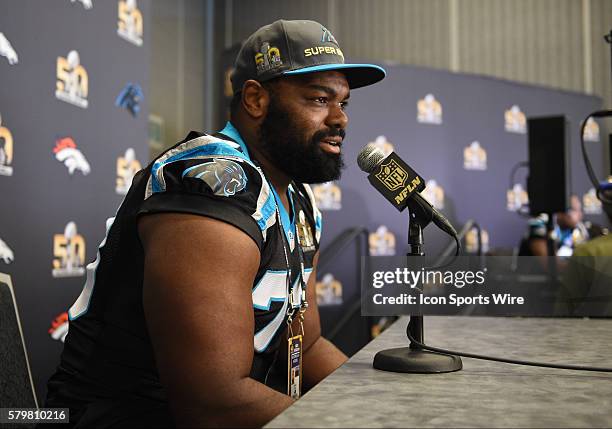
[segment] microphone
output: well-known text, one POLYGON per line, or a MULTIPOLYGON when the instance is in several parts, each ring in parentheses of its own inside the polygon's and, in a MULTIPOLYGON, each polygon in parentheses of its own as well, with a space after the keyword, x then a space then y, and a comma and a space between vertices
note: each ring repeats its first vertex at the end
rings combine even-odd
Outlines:
POLYGON ((358 167, 368 174, 368 179, 373 186, 390 202, 401 212, 406 208, 411 199, 418 204, 430 217, 434 224, 449 235, 456 237, 457 233, 452 224, 419 193, 425 189, 424 180, 394 152, 387 156, 373 143, 369 143, 361 149, 357 159, 358 167))

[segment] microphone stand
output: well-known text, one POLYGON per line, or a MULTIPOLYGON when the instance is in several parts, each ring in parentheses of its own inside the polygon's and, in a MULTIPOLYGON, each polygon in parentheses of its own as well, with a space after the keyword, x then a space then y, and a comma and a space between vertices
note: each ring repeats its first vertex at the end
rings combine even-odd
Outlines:
MULTIPOLYGON (((442 373, 458 371, 462 369, 462 362, 460 356, 439 353, 425 350, 417 344, 411 341, 409 347, 396 348, 379 351, 374 358, 373 367, 380 370, 392 372, 411 373, 442 373)), ((432 220, 431 213, 426 212, 416 199, 411 199, 408 204, 410 214, 408 232, 409 251, 406 257, 424 257, 423 247, 424 243, 423 230, 432 220)), ((411 314, 406 333, 420 343, 424 343, 424 329, 423 316, 419 314, 411 314)))

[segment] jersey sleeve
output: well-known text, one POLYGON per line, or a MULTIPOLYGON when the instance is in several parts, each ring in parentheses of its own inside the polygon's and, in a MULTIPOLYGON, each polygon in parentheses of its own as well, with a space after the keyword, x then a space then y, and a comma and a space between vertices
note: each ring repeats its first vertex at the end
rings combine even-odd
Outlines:
POLYGON ((239 151, 231 142, 215 140, 213 136, 205 136, 189 141, 167 152, 152 164, 144 199, 138 215, 155 213, 172 212, 195 214, 209 217, 226 222, 239 228, 251 237, 261 250, 266 239, 266 232, 276 221, 276 205, 268 184, 260 170, 239 151))
POLYGON ((529 219, 528 224, 528 239, 541 238, 546 239, 547 233, 547 219, 546 215, 542 215, 537 217, 529 219))

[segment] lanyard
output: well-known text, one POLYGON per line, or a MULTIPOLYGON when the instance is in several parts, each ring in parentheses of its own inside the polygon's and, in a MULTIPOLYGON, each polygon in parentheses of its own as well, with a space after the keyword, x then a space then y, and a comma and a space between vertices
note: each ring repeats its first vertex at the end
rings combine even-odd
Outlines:
MULTIPOLYGON (((293 288, 291 264, 289 258, 291 253, 287 249, 290 244, 285 234, 279 207, 282 202, 277 200, 276 211, 278 230, 281 237, 287 270, 286 285, 286 295, 289 303, 286 311, 288 336, 287 365, 287 394, 295 400, 299 399, 301 395, 302 385, 302 365, 303 349, 304 327, 304 314, 308 306, 306 295, 305 268, 303 251, 300 236, 295 229, 291 232, 295 238, 299 260, 300 270, 298 277, 301 295, 296 297, 297 290, 293 288), (299 332, 294 335, 292 323, 296 315, 296 311, 298 312, 297 319, 299 322, 299 332)), ((293 196, 289 194, 290 203, 294 210, 294 219, 298 216, 296 212, 296 207, 293 201, 293 196)))

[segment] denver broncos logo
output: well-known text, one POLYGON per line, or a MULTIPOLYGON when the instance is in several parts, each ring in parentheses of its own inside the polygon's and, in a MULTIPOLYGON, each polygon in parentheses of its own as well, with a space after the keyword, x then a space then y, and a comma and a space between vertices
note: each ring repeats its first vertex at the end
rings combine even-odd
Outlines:
POLYGON ((63 344, 68 333, 69 327, 69 318, 67 312, 64 312, 59 315, 52 321, 51 326, 48 330, 48 332, 53 339, 61 341, 63 344))
POLYGON ((246 174, 241 166, 237 163, 233 161, 224 159, 215 159, 214 161, 201 164, 190 168, 184 171, 183 177, 192 177, 202 180, 208 185, 215 195, 229 197, 245 189, 247 182, 246 174))

